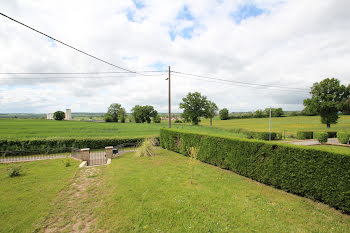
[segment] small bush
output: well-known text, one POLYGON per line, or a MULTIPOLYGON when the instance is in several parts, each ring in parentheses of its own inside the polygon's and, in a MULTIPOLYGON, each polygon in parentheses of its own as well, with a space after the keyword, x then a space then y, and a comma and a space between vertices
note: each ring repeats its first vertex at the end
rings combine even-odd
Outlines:
POLYGON ((178 119, 176 119, 174 123, 182 123, 182 121, 178 119))
MULTIPOLYGON (((248 138, 252 139, 265 140, 269 140, 269 132, 246 132, 246 134, 248 137, 248 138)), ((280 134, 274 133, 276 132, 271 132, 271 140, 275 140, 279 138, 277 137, 280 137, 280 134)))
POLYGON ((327 134, 328 134, 328 138, 337 138, 337 132, 335 131, 328 131, 327 134))
POLYGON ((197 156, 199 151, 199 149, 195 147, 191 147, 188 149, 188 153, 190 157, 190 161, 189 166, 190 164, 191 180, 191 184, 193 184, 194 171, 197 160, 197 156))
POLYGON ((297 134, 297 139, 303 140, 308 139, 313 139, 313 132, 311 131, 298 131, 297 134))
POLYGON ((56 111, 53 116, 54 119, 57 120, 64 120, 65 116, 65 113, 61 111, 56 111))
POLYGON ((105 114, 104 119, 105 122, 113 122, 113 119, 111 115, 109 114, 105 114))
POLYGON ((23 174, 23 170, 21 166, 20 165, 12 164, 8 167, 7 168, 7 172, 9 177, 14 177, 19 176, 23 174))
POLYGON ((67 167, 71 166, 71 162, 68 156, 66 156, 66 158, 62 161, 65 167, 67 167))
POLYGON ((328 141, 328 133, 326 132, 315 132, 313 135, 314 139, 319 139, 317 140, 321 143, 324 143, 328 141))
POLYGON ((343 144, 348 144, 350 140, 350 132, 338 132, 337 134, 339 142, 343 144))
POLYGON ((136 155, 140 157, 148 156, 147 157, 155 156, 155 148, 154 148, 157 143, 157 140, 154 138, 147 138, 142 142, 141 146, 137 149, 136 155))

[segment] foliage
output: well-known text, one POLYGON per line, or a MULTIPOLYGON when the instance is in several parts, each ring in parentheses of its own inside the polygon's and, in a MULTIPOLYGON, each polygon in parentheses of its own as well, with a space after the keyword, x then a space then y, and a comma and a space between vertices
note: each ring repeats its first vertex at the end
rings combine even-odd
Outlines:
POLYGON ((337 134, 339 142, 343 144, 348 144, 350 140, 350 132, 338 132, 337 134))
POLYGON ((63 163, 65 167, 67 167, 71 166, 71 161, 69 157, 68 156, 67 154, 65 158, 65 159, 62 160, 62 164, 63 163))
POLYGON ((182 123, 182 121, 177 118, 176 119, 174 122, 175 123, 182 123))
POLYGON ((342 113, 345 115, 350 115, 350 98, 348 99, 344 102, 344 104, 342 109, 342 113))
POLYGON ((145 157, 143 156, 149 157, 154 156, 156 155, 155 150, 155 146, 157 143, 157 139, 153 138, 146 138, 142 143, 140 147, 137 149, 136 154, 139 157, 145 157))
POLYGON ((199 150, 198 148, 194 147, 190 147, 188 150, 188 154, 190 158, 189 164, 191 176, 191 184, 193 184, 193 180, 194 174, 195 166, 197 162, 197 157, 199 150))
POLYGON ((264 111, 260 110, 256 110, 254 115, 255 115, 256 118, 261 118, 266 117, 266 115, 264 111))
POLYGON ((321 143, 326 143, 328 140, 328 134, 329 133, 325 132, 316 131, 315 133, 314 131, 313 138, 315 139, 319 139, 317 140, 321 143))
POLYGON ((198 159, 203 162, 218 166, 222 168, 231 170, 239 174, 280 189, 323 202, 341 210, 346 213, 350 213, 350 187, 347 185, 350 178, 350 156, 323 151, 305 147, 301 147, 290 145, 236 138, 222 137, 191 133, 177 130, 161 129, 160 139, 161 147, 186 155, 187 153, 186 148, 193 147, 200 147, 201 149, 198 159))
MULTIPOLYGON (((268 132, 251 132, 248 131, 244 132, 247 136, 250 139, 267 140, 269 140, 270 136, 270 133, 268 132)), ((275 132, 271 132, 271 140, 281 139, 281 134, 275 132)))
POLYGON ((113 120, 113 122, 118 122, 119 118, 119 112, 121 109, 121 104, 116 103, 112 103, 108 108, 107 114, 111 116, 113 120))
POLYGON ((214 102, 208 100, 206 101, 205 112, 205 118, 209 118, 210 120, 210 126, 212 126, 212 120, 215 116, 217 111, 218 111, 218 107, 217 106, 214 102))
POLYGON ((157 117, 158 113, 154 108, 153 106, 148 106, 150 105, 143 106, 137 105, 132 108, 132 115, 136 123, 143 123, 145 122, 150 123, 152 117, 157 117))
POLYGON ((108 114, 105 114, 104 119, 105 122, 113 122, 113 118, 110 114, 106 113, 108 114))
POLYGON ((327 134, 328 134, 328 138, 337 138, 337 132, 335 131, 328 131, 327 134))
POLYGON ((65 113, 62 111, 56 111, 53 116, 54 119, 57 120, 64 120, 65 116, 65 113))
POLYGON ((159 115, 155 115, 157 116, 153 117, 153 122, 156 123, 161 123, 161 117, 159 115))
POLYGON ((191 121, 193 125, 197 125, 200 121, 200 117, 204 117, 206 116, 207 98, 206 96, 202 96, 199 92, 190 93, 192 92, 188 93, 186 97, 182 99, 182 101, 180 104, 180 109, 183 109, 183 118, 191 121))
POLYGON ((124 108, 120 108, 118 112, 118 118, 119 118, 121 123, 125 123, 126 121, 127 116, 126 114, 126 110, 124 108))
POLYGON ((334 78, 330 79, 328 78, 318 83, 314 83, 311 89, 310 93, 312 97, 304 100, 304 106, 312 111, 314 111, 320 114, 322 123, 327 125, 327 128, 329 128, 331 124, 336 124, 339 117, 338 115, 338 111, 342 111, 346 101, 350 98, 350 84, 347 88, 345 85, 340 85, 340 81, 334 78))
MULTIPOLYGON (((271 116, 274 117, 282 117, 284 114, 283 109, 281 108, 271 108, 271 116)), ((270 108, 266 108, 264 111, 265 114, 263 114, 267 117, 269 117, 270 113, 270 108)))
POLYGON ((313 132, 311 131, 297 131, 297 136, 296 138, 301 140, 312 139, 313 139, 313 132))
POLYGON ((219 116, 220 120, 225 120, 229 119, 229 112, 227 108, 224 108, 219 111, 219 116))
POLYGON ((21 165, 16 164, 13 164, 9 165, 6 169, 9 177, 14 177, 19 176, 23 174, 23 169, 21 165))

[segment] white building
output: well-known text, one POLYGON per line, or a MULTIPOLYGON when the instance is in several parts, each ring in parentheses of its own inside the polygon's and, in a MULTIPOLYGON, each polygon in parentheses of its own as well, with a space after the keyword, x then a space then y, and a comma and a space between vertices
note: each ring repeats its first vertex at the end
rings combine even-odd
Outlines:
MULTIPOLYGON (((71 109, 66 109, 65 118, 65 120, 72 120, 72 116, 71 109)), ((47 118, 45 119, 52 120, 54 119, 53 115, 54 117, 54 113, 47 113, 47 118)))

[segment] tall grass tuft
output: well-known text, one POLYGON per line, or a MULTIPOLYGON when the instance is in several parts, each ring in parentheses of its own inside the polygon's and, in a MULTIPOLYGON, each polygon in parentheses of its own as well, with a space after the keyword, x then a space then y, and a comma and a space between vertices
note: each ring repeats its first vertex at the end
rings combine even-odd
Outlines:
POLYGON ((155 145, 157 144, 157 140, 154 138, 146 138, 142 143, 140 147, 137 150, 136 155, 139 157, 145 157, 143 156, 149 157, 154 156, 156 155, 155 150, 155 145))
POLYGON ((190 161, 189 165, 191 174, 191 184, 193 184, 193 180, 194 174, 195 166, 197 162, 197 157, 199 150, 199 149, 195 147, 191 147, 188 149, 187 150, 190 157, 190 161))

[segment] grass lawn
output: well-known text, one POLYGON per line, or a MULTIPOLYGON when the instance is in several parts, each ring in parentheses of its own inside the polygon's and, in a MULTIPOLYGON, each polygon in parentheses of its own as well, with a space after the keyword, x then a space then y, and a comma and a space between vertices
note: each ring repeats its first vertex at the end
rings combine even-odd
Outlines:
MULTIPOLYGON (((277 132, 282 132, 286 129, 286 135, 290 136, 292 133, 295 137, 298 130, 323 131, 327 131, 326 125, 322 124, 319 116, 297 116, 295 117, 288 117, 272 118, 271 123, 272 127, 272 131, 277 132)), ((217 118, 213 120, 213 126, 219 128, 230 130, 244 129, 250 131, 269 131, 269 118, 260 118, 240 119, 224 120, 220 120, 217 118)), ((337 124, 331 125, 330 131, 339 131, 350 130, 350 115, 345 115, 340 117, 337 124)), ((203 119, 201 125, 209 125, 209 120, 203 119)))
POLYGON ((176 153, 161 149, 158 156, 150 158, 136 158, 134 153, 127 153, 118 158, 113 160, 111 165, 104 168, 103 184, 99 188, 99 193, 103 194, 103 199, 97 211, 98 221, 95 230, 119 232, 350 232, 350 217, 339 212, 325 205, 266 186, 235 174, 235 173, 217 168, 210 165, 198 162, 195 170, 194 184, 190 185, 189 159, 176 153))
MULTIPOLYGON (((115 123, 93 122, 67 121, 40 120, 26 119, 0 119, 0 138, 32 138, 55 137, 111 137, 115 136, 124 137, 155 136, 159 136, 159 129, 168 127, 167 122, 163 122, 159 124, 135 123, 115 123)), ((179 128, 183 130, 189 130, 194 132, 198 132, 222 135, 240 137, 245 137, 244 135, 230 132, 225 130, 212 127, 202 126, 193 126, 189 124, 173 124, 173 128, 179 128)))
POLYGON ((72 159, 72 166, 68 167, 64 166, 61 159, 51 160, 21 163, 22 168, 24 169, 25 175, 11 178, 7 176, 6 169, 9 165, 7 164, 0 164, 0 232, 32 232, 35 228, 35 224, 39 221, 43 220, 50 210, 52 201, 64 187, 68 184, 68 180, 72 178, 77 170, 78 162, 72 159))

